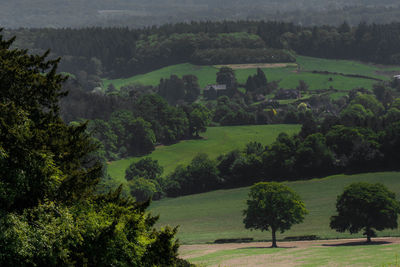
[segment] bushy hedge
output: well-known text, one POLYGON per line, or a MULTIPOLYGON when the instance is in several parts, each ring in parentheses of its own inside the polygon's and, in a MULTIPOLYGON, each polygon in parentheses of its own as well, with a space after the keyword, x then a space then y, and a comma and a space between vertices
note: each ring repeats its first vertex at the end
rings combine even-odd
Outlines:
POLYGON ((212 49, 196 50, 191 57, 190 61, 195 64, 204 65, 229 64, 259 63, 268 63, 291 62, 295 62, 296 60, 294 56, 285 50, 263 48, 259 49, 237 48, 226 48, 222 49, 212 49))

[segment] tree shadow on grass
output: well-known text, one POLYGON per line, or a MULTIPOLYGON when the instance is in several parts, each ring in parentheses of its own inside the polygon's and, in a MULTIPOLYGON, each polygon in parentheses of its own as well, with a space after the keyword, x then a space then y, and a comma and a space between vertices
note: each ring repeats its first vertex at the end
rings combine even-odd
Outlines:
MULTIPOLYGON (((238 250, 245 249, 271 249, 274 247, 270 246, 260 246, 256 247, 249 247, 237 248, 238 250)), ((297 248, 295 247, 297 246, 279 246, 275 248, 282 249, 297 248)))
POLYGON ((368 243, 365 241, 352 241, 354 242, 349 242, 333 244, 322 244, 322 246, 334 247, 341 246, 358 246, 367 245, 365 246, 374 245, 381 245, 390 244, 393 242, 383 241, 372 241, 368 243))

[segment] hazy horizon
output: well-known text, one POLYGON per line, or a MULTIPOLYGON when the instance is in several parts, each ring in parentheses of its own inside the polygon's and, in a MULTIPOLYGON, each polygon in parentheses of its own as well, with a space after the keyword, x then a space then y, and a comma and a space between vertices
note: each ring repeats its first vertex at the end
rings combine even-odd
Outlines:
POLYGON ((114 26, 140 27, 172 23, 211 20, 237 20, 241 19, 262 20, 277 20, 288 21, 303 25, 336 24, 347 21, 351 24, 356 24, 362 21, 369 22, 384 23, 399 21, 400 7, 399 1, 389 0, 340 0, 336 1, 326 0, 239 0, 233 1, 221 0, 217 1, 205 0, 151 0, 147 1, 141 0, 130 1, 122 0, 89 0, 85 1, 79 0, 39 0, 35 1, 21 0, 2 0, 0 11, 0 27, 9 28, 42 28, 46 27, 55 28, 69 27, 114 26))

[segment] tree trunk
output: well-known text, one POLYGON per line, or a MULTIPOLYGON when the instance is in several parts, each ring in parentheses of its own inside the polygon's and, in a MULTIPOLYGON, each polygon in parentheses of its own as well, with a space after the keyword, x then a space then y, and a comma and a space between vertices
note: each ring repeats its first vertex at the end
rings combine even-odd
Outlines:
POLYGON ((272 246, 273 248, 277 248, 276 239, 276 231, 275 229, 271 229, 272 233, 272 246))
POLYGON ((367 243, 370 243, 371 241, 371 231, 369 227, 366 227, 366 232, 365 230, 367 237, 367 243))

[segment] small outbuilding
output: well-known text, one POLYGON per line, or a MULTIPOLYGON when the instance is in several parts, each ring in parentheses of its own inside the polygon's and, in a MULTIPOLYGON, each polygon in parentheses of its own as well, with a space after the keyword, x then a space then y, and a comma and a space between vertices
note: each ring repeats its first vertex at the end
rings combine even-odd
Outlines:
POLYGON ((227 95, 227 86, 224 84, 216 84, 212 85, 207 85, 203 90, 203 94, 205 98, 210 99, 216 99, 220 96, 225 95, 227 95))
POLYGON ((275 99, 296 99, 301 98, 301 93, 299 90, 295 89, 282 89, 282 88, 278 90, 275 95, 275 99))

